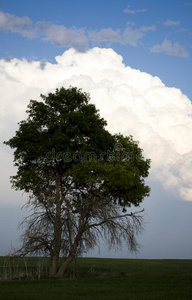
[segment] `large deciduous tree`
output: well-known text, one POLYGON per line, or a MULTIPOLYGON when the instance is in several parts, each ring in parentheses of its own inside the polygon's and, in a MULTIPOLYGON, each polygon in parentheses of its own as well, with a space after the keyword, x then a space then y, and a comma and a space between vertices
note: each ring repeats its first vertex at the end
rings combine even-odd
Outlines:
POLYGON ((22 238, 22 246, 18 253, 25 255, 30 254, 48 254, 50 258, 50 276, 62 277, 67 267, 76 256, 92 248, 103 238, 109 247, 121 247, 122 242, 126 241, 130 250, 137 250, 136 234, 142 230, 142 210, 132 213, 126 211, 132 205, 138 207, 145 197, 149 195, 150 190, 143 180, 148 176, 150 160, 143 157, 142 150, 131 136, 113 135, 106 130, 106 121, 99 114, 95 106, 89 102, 89 95, 74 87, 66 89, 62 87, 54 93, 50 93, 46 96, 41 95, 42 101, 31 100, 28 106, 28 118, 19 123, 19 128, 14 137, 4 143, 14 149, 14 161, 18 170, 16 175, 11 177, 12 184, 15 189, 22 190, 30 195, 27 204, 32 208, 32 214, 23 221, 24 231, 22 238), (63 257, 63 262, 58 265, 59 257, 63 257))

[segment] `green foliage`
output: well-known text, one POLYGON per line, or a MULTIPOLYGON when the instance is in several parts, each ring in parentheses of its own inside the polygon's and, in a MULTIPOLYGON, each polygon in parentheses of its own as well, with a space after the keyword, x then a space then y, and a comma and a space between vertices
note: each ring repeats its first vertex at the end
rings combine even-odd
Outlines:
POLYGON ((137 142, 134 142, 132 137, 124 137, 121 135, 115 135, 114 138, 115 143, 112 151, 107 151, 107 153, 101 153, 100 158, 94 157, 87 161, 88 160, 83 161, 78 164, 73 166, 69 173, 72 177, 77 186, 81 186, 81 188, 87 188, 91 187, 93 189, 94 183, 101 194, 105 195, 106 193, 125 210, 128 207, 132 204, 138 206, 143 201, 144 197, 149 196, 150 188, 144 184, 144 178, 148 176, 148 171, 150 167, 150 159, 145 160, 142 155, 142 151, 139 147, 137 142))
POLYGON ((149 187, 145 185, 144 178, 148 176, 148 172, 150 165, 150 160, 143 158, 142 151, 132 137, 124 137, 120 135, 113 136, 105 129, 106 121, 100 117, 94 105, 89 103, 89 95, 76 88, 72 87, 68 89, 63 88, 56 90, 55 94, 51 93, 46 96, 41 95, 42 102, 31 100, 27 110, 28 116, 27 120, 21 121, 15 136, 5 143, 14 149, 14 161, 18 169, 17 175, 12 177, 12 183, 14 188, 30 192, 38 197, 40 190, 45 189, 45 186, 55 179, 56 173, 59 172, 63 178, 64 187, 68 181, 66 176, 72 176, 75 185, 82 184, 86 187, 92 183, 97 184, 97 188, 101 191, 109 194, 114 201, 124 208, 133 204, 137 206, 143 201, 144 197, 148 196, 150 191, 149 187))
POLYGON ((112 147, 113 140, 111 135, 104 129, 106 123, 99 115, 94 105, 88 103, 89 98, 88 95, 75 88, 66 89, 62 88, 54 94, 50 93, 47 97, 41 95, 43 102, 31 100, 27 110, 28 114, 28 119, 19 123, 20 127, 15 136, 5 143, 14 149, 14 158, 15 164, 18 168, 18 174, 12 177, 13 186, 27 192, 33 192, 38 182, 41 182, 42 174, 38 172, 43 170, 54 176, 59 167, 61 172, 63 172, 70 168, 71 164, 76 162, 77 154, 80 153, 82 157, 84 153, 92 151, 97 155, 107 147, 112 147), (54 152, 55 155, 51 157, 50 154, 54 152), (69 159, 64 160, 67 154, 69 159))

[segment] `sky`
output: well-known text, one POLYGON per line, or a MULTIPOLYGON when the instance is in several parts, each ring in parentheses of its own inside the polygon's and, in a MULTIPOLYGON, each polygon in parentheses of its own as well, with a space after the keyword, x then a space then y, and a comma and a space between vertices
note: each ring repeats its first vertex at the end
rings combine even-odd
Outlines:
POLYGON ((40 100, 40 96, 61 87, 76 86, 91 94, 91 101, 100 110, 100 115, 108 121, 107 129, 112 133, 120 133, 133 136, 143 150, 145 157, 152 160, 150 175, 146 181, 151 189, 151 195, 142 202, 141 207, 145 209, 145 232, 137 238, 141 246, 139 254, 128 253, 125 244, 122 251, 108 251, 102 241, 99 253, 97 249, 86 255, 120 258, 175 259, 192 259, 192 134, 192 13, 192 0, 185 0, 136 0, 118 1, 114 0, 96 1, 89 0, 21 1, 0 0, 0 7, 0 165, 0 180, 1 184, 0 197, 0 255, 6 254, 14 247, 18 245, 19 230, 18 225, 29 212, 21 208, 27 200, 27 195, 11 189, 10 178, 17 171, 13 164, 13 151, 2 143, 13 136, 18 128, 18 122, 26 118, 26 110, 30 99, 40 100))

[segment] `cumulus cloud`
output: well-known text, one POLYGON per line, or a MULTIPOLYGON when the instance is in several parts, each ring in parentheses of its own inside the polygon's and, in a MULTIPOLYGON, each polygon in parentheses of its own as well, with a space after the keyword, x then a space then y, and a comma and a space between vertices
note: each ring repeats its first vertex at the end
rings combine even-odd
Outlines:
POLYGON ((0 30, 8 30, 15 33, 19 33, 25 36, 31 37, 34 36, 34 33, 32 29, 31 28, 32 23, 29 17, 26 16, 21 18, 11 14, 0 11, 0 30))
POLYGON ((56 46, 69 47, 75 47, 73 48, 80 50, 78 51, 83 51, 87 50, 88 46, 88 40, 83 29, 75 28, 77 27, 67 28, 62 25, 58 25, 42 21, 37 23, 36 27, 40 34, 41 35, 43 35, 43 40, 49 41, 56 46))
POLYGON ((127 27, 124 31, 125 32, 120 32, 120 30, 114 30, 110 28, 102 29, 99 31, 93 31, 89 32, 89 37, 91 41, 95 43, 106 42, 118 42, 122 44, 128 44, 132 46, 137 46, 140 39, 142 39, 148 31, 155 31, 156 29, 155 25, 149 26, 145 26, 138 28, 134 28, 134 24, 133 23, 129 23, 128 22, 127 27))
POLYGON ((114 30, 111 28, 104 28, 98 31, 91 31, 90 30, 89 35, 90 41, 91 39, 94 43, 107 42, 119 42, 121 41, 121 37, 120 30, 114 30))
POLYGON ((124 39, 124 43, 127 44, 129 44, 133 46, 137 46, 139 40, 144 37, 144 33, 138 29, 134 29, 130 27, 128 27, 125 31, 123 35, 124 39))
POLYGON ((123 43, 125 44, 129 44, 133 46, 137 46, 140 39, 142 39, 145 35, 146 32, 151 31, 155 31, 156 29, 157 28, 153 25, 151 26, 144 26, 140 28, 132 28, 134 27, 130 24, 128 24, 128 26, 126 30, 124 31, 123 38, 123 43))
POLYGON ((178 43, 174 43, 174 44, 169 40, 166 37, 162 43, 163 44, 157 44, 155 45, 151 48, 151 52, 156 52, 156 53, 160 52, 164 52, 169 55, 173 56, 177 56, 187 58, 189 55, 187 51, 184 46, 182 46, 178 43))
POLYGON ((51 23, 43 21, 37 22, 36 24, 32 24, 32 22, 29 17, 26 16, 21 18, 11 14, 0 11, 0 30, 7 30, 16 33, 21 34, 26 37, 31 38, 42 38, 42 40, 51 42, 54 45, 60 47, 64 47, 68 48, 72 47, 76 49, 81 52, 82 51, 86 51, 88 47, 88 39, 83 29, 74 27, 68 28, 62 25, 58 25, 51 23))
MULTIPOLYGON (((192 201, 192 106, 190 101, 179 89, 166 87, 159 78, 123 65, 122 57, 111 49, 94 48, 83 54, 71 49, 56 57, 56 64, 46 63, 41 68, 41 62, 14 59, 10 61, 0 60, 0 91, 2 96, 0 109, 1 129, 1 141, 9 139, 17 128, 17 122, 26 117, 25 111, 30 99, 38 99, 41 93, 45 94, 57 87, 64 86, 76 86, 91 94, 91 102, 95 103, 101 114, 108 122, 108 129, 113 133, 120 132, 125 135, 133 135, 135 140, 139 141, 145 156, 152 159, 152 166, 149 181, 159 183, 166 189, 177 191, 183 199, 192 201)), ((12 156, 4 144, 0 149, 0 156, 3 163, 7 165, 6 176, 2 175, 2 186, 8 188, 9 177, 12 173, 12 156)))
POLYGON ((137 46, 139 40, 145 36, 147 32, 156 30, 155 25, 149 26, 143 26, 140 28, 134 28, 134 23, 128 23, 126 28, 124 30, 108 28, 102 28, 98 30, 86 30, 82 28, 78 28, 74 27, 68 28, 63 25, 59 25, 49 22, 44 21, 40 21, 33 25, 32 22, 28 17, 17 17, 8 13, 0 12, 0 30, 7 30, 11 31, 15 33, 21 34, 26 37, 33 38, 39 38, 45 41, 49 42, 58 47, 73 48, 81 52, 84 52, 88 50, 89 46, 101 43, 106 43, 110 44, 113 43, 128 44, 132 46, 137 46))

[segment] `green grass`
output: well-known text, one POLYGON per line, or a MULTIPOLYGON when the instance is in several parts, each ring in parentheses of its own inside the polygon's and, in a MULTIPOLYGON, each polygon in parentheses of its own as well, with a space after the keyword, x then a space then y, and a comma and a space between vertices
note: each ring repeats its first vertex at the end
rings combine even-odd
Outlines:
MULTIPOLYGON (((0 295, 2 300, 80 300, 133 300, 138 299, 145 300, 154 300, 159 299, 166 300, 185 300, 192 299, 192 260, 139 260, 117 259, 105 259, 81 258, 72 266, 68 274, 68 278, 61 280, 52 279, 30 280, 12 280, 0 281, 0 295), (75 278, 73 278, 75 272, 75 278)), ((35 260, 30 257, 31 269, 35 264, 35 260)))

